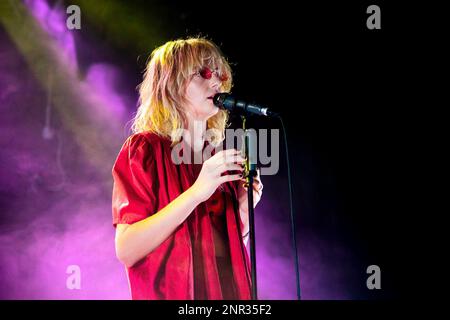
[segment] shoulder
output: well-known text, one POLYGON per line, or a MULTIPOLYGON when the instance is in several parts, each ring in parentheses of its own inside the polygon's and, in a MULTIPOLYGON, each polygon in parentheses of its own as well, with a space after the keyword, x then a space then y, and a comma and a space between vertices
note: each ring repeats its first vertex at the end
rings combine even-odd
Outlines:
POLYGON ((159 144, 164 143, 167 139, 156 134, 151 132, 139 132, 141 133, 136 133, 129 136, 125 141, 123 145, 123 148, 136 148, 136 147, 145 145, 149 147, 151 146, 155 147, 159 144))
POLYGON ((141 132, 130 135, 125 141, 122 147, 121 153, 127 153, 129 158, 140 158, 144 157, 147 159, 153 159, 155 155, 161 153, 165 148, 170 147, 171 140, 160 136, 155 133, 151 132, 141 132))
POLYGON ((148 144, 154 146, 158 146, 156 145, 170 143, 170 140, 155 133, 151 132, 139 132, 141 133, 136 133, 131 135, 126 139, 125 144, 133 145, 138 144, 148 144))

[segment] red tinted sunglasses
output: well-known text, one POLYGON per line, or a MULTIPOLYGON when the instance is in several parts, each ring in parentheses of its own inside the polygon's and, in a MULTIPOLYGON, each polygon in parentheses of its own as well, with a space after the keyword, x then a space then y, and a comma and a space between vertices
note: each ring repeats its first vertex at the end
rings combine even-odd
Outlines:
POLYGON ((212 78, 212 74, 215 73, 216 73, 216 75, 219 79, 220 81, 224 82, 228 80, 228 76, 225 74, 219 74, 217 70, 212 70, 208 67, 203 67, 197 74, 201 76, 203 78, 208 80, 212 78))

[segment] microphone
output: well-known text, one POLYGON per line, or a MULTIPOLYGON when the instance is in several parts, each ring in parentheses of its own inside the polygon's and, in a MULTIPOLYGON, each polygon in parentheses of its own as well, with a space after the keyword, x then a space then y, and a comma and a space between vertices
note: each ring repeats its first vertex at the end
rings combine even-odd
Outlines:
POLYGON ((247 103, 241 100, 237 100, 228 93, 217 93, 213 98, 214 105, 220 108, 225 109, 230 111, 239 110, 249 113, 273 117, 277 117, 279 116, 276 112, 271 111, 267 108, 253 104, 247 103))

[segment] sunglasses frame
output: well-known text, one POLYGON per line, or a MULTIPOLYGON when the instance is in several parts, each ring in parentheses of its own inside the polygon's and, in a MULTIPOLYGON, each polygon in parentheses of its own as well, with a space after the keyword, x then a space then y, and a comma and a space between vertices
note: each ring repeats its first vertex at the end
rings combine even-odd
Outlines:
POLYGON ((198 75, 204 79, 209 80, 212 78, 213 73, 215 73, 218 79, 222 82, 226 82, 228 79, 229 78, 225 75, 222 75, 220 76, 217 70, 212 70, 208 67, 204 66, 206 67, 201 67, 203 68, 194 74, 197 75, 198 75))

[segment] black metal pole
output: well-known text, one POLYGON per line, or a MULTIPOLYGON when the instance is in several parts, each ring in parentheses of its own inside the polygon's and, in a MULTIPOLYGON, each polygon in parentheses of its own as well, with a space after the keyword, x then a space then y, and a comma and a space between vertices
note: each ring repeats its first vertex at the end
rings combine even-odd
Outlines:
POLYGON ((251 270, 252 292, 252 300, 258 300, 257 289, 256 255, 255 236, 253 196, 253 177, 257 175, 256 167, 256 163, 253 163, 250 154, 250 148, 251 148, 249 135, 247 133, 246 124, 246 120, 245 116, 242 116, 243 123, 244 137, 245 137, 244 144, 245 156, 246 158, 245 171, 247 187, 248 201, 249 225, 250 248, 251 270))
POLYGON ((253 196, 253 175, 250 170, 248 177, 247 176, 248 186, 249 186, 247 192, 248 192, 249 224, 249 229, 250 245, 251 267, 252 289, 252 300, 258 300, 257 291, 257 286, 256 263, 256 258, 255 235, 254 219, 253 196))

